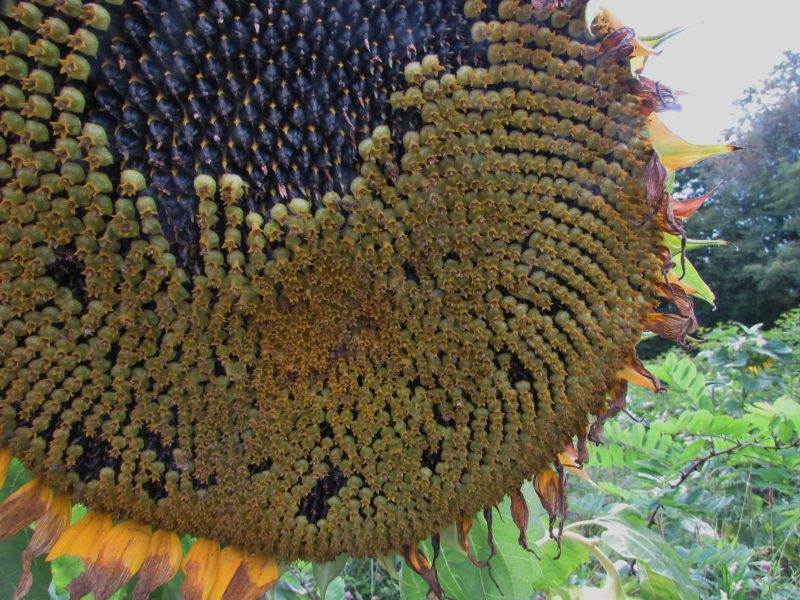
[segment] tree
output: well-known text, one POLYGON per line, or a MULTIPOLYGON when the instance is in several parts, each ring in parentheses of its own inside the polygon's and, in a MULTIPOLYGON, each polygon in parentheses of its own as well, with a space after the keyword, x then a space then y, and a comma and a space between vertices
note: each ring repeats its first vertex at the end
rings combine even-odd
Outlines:
POLYGON ((693 262, 701 263, 701 272, 719 298, 716 313, 698 306, 702 322, 707 325, 724 320, 734 320, 752 324, 758 322, 772 323, 780 314, 800 303, 800 119, 800 54, 788 52, 761 87, 749 89, 738 103, 745 115, 734 130, 726 132, 729 140, 748 149, 720 160, 710 160, 687 171, 678 182, 678 197, 706 191, 721 181, 728 181, 687 224, 687 234, 693 238, 720 238, 731 242, 729 247, 698 250, 693 253, 693 262))

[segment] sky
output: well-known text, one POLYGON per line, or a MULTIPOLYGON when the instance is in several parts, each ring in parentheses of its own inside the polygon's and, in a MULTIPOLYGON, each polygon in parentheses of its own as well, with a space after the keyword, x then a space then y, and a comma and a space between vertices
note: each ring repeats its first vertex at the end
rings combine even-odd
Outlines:
POLYGON ((685 31, 661 46, 662 54, 649 59, 644 75, 689 94, 680 98, 683 110, 660 115, 672 130, 693 143, 711 143, 728 140, 721 133, 737 121, 734 102, 742 97, 744 90, 766 78, 788 49, 800 53, 800 0, 602 0, 598 2, 592 0, 590 7, 603 5, 640 35, 655 35, 676 27, 688 27, 685 31))

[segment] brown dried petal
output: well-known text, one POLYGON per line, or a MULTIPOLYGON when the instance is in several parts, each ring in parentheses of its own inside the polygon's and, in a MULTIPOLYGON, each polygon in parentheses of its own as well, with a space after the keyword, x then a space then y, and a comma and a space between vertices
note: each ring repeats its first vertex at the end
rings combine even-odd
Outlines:
POLYGON ((653 215, 658 214, 665 195, 665 186, 667 178, 667 172, 660 160, 657 153, 653 152, 645 168, 644 179, 645 189, 647 202, 653 215))
POLYGON ((444 592, 438 580, 437 573, 423 553, 418 551, 416 546, 409 545, 404 548, 403 553, 407 564, 419 575, 425 580, 429 587, 429 591, 433 593, 437 599, 441 600, 444 596, 444 592))
POLYGON ((645 329, 663 338, 674 342, 683 347, 686 347, 686 336, 694 332, 697 328, 696 320, 692 317, 676 314, 650 313, 643 324, 645 329))
POLYGON ((598 416, 594 423, 591 425, 588 437, 589 440, 597 444, 603 444, 603 435, 604 425, 607 420, 616 416, 626 406, 626 402, 628 382, 623 379, 615 379, 612 384, 609 393, 609 399, 605 412, 598 416))
POLYGON ((521 491, 513 491, 509 494, 511 501, 511 512, 512 518, 519 531, 519 535, 518 542, 520 546, 538 558, 538 554, 528 545, 527 536, 527 530, 529 515, 529 511, 521 491))
POLYGON ((31 566, 33 560, 49 551, 70 522, 71 516, 71 502, 68 496, 58 495, 53 498, 46 513, 36 521, 34 530, 22 556, 22 575, 12 600, 18 600, 25 597, 30 589, 33 581, 31 566))
POLYGON ((0 507, 0 542, 11 537, 33 522, 44 516, 50 504, 53 495, 51 489, 38 479, 34 479, 24 485, 4 500, 0 507))

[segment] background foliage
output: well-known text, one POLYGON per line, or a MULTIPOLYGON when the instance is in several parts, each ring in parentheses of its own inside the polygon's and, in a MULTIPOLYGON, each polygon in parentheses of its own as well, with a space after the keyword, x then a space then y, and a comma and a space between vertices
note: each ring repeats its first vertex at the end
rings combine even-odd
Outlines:
POLYGON ((730 320, 751 324, 761 322, 771 325, 780 314, 800 304, 800 118, 800 54, 787 52, 784 60, 760 87, 748 90, 738 104, 744 115, 737 128, 726 133, 727 140, 748 149, 722 158, 712 158, 695 167, 680 172, 676 187, 676 197, 688 197, 705 193, 721 182, 726 182, 686 224, 689 238, 716 238, 730 241, 728 248, 699 249, 692 259, 719 299, 717 311, 702 306, 698 314, 701 322, 708 325, 730 320))

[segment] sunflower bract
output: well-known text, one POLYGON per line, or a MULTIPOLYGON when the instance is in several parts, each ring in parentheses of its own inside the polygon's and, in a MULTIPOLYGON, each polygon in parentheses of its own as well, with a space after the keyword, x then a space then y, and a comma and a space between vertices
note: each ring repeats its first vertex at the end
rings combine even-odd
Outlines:
POLYGON ((658 233, 644 199, 643 172, 652 149, 642 137, 641 101, 627 95, 630 69, 624 55, 588 33, 580 1, 555 9, 525 2, 468 0, 291 2, 183 0, 93 3, 44 1, 7 3, 0 30, 0 177, 3 188, 0 209, 0 442, 49 485, 98 511, 288 559, 372 555, 396 551, 494 503, 547 465, 602 410, 613 380, 636 342, 662 276, 658 233))

